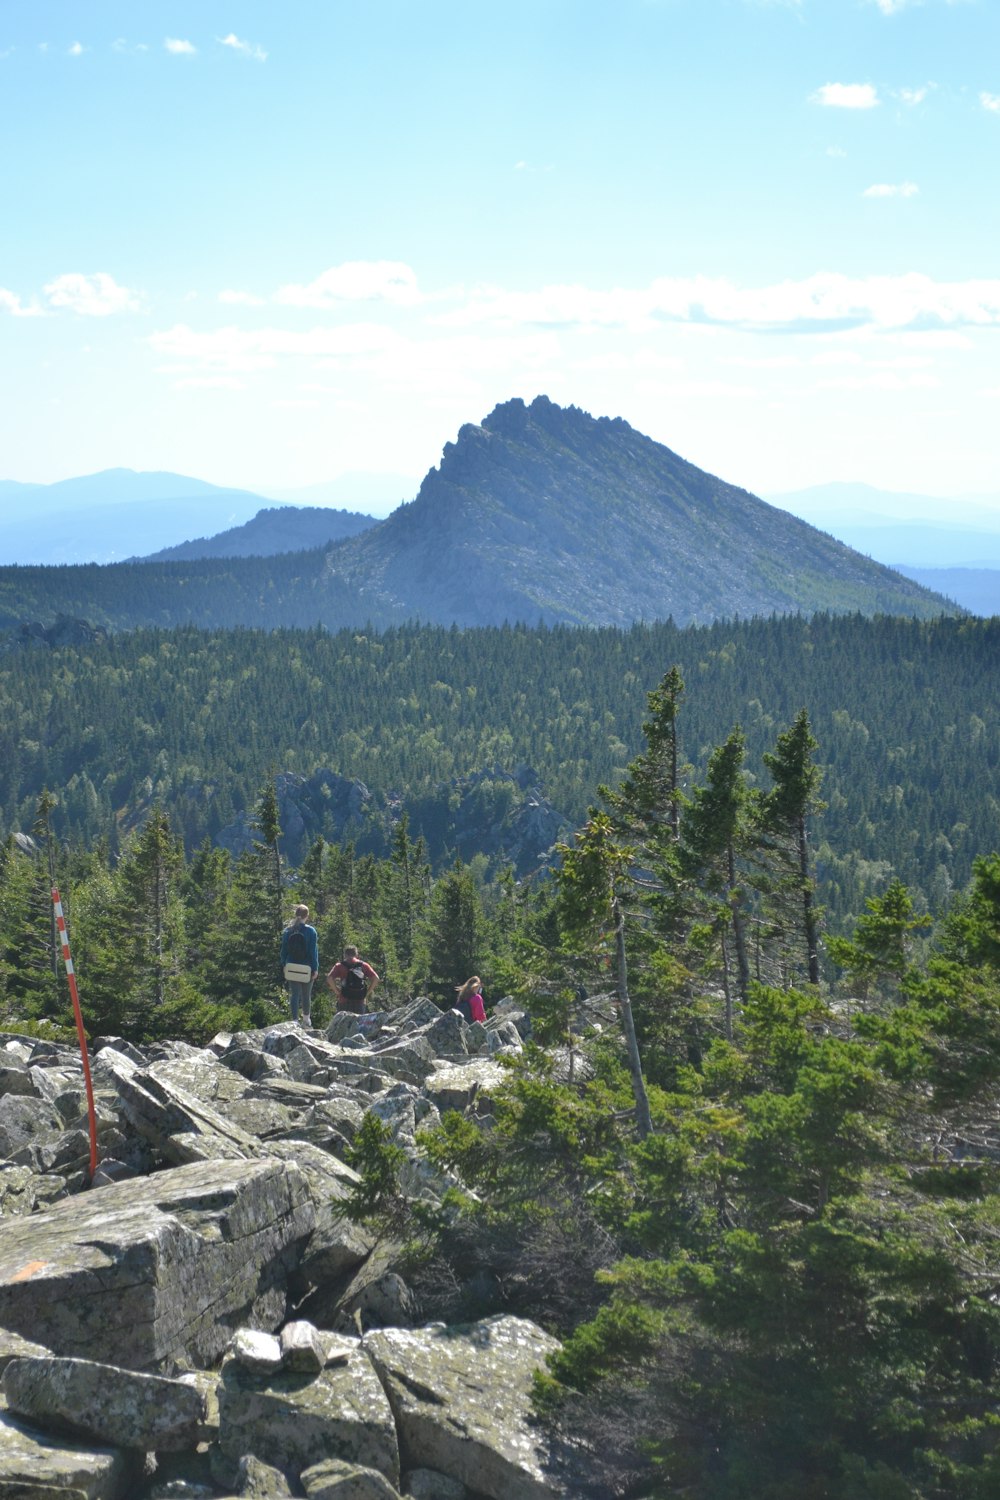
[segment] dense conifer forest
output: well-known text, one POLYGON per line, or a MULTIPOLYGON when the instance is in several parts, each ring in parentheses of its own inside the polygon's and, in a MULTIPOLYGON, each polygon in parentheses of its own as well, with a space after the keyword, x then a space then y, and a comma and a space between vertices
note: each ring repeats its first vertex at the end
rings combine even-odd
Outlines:
MULTIPOLYGON (((28 829, 43 789, 54 793, 53 825, 61 839, 85 843, 104 838, 113 852, 154 804, 165 808, 188 853, 251 808, 265 779, 276 770, 311 774, 319 765, 364 782, 372 793, 373 815, 352 836, 360 851, 386 855, 400 806, 431 842, 436 860, 450 858, 448 824, 453 779, 475 771, 530 766, 546 795, 572 825, 580 823, 600 784, 615 785, 640 742, 646 694, 675 663, 687 683, 679 739, 692 779, 702 776, 712 750, 739 723, 747 746, 746 776, 763 778, 762 757, 801 707, 806 707, 819 745, 827 808, 816 834, 821 896, 836 924, 896 874, 924 908, 938 909, 969 880, 975 854, 1000 846, 996 776, 1000 752, 997 620, 816 617, 735 622, 682 630, 668 623, 617 630, 511 627, 467 631, 408 625, 379 632, 142 630, 63 650, 14 648, 0 656, 0 820, 5 833, 28 829)), ((512 796, 509 784, 482 791, 484 820, 512 796)), ((331 823, 316 830, 332 840, 338 833, 331 823)))

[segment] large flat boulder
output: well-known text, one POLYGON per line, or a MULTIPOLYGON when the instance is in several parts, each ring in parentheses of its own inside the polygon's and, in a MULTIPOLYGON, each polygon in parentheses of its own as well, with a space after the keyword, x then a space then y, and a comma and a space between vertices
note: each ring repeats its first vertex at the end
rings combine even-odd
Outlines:
POLYGON ((356 1340, 346 1358, 326 1367, 317 1376, 283 1369, 270 1374, 251 1372, 237 1357, 224 1363, 219 1394, 221 1455, 233 1466, 248 1452, 297 1481, 303 1472, 333 1457, 380 1472, 397 1487, 399 1479, 399 1450, 392 1412, 373 1366, 356 1340))
POLYGON ((204 1367, 222 1354, 234 1328, 243 1325, 272 1329, 284 1321, 287 1277, 315 1225, 315 1212, 304 1175, 292 1164, 266 1159, 197 1164, 105 1187, 60 1202, 43 1213, 7 1221, 0 1239, 0 1326, 40 1342, 60 1356, 93 1359, 136 1370, 167 1371, 185 1360, 204 1367))
POLYGON ((464 1328, 385 1329, 367 1334, 362 1342, 386 1390, 397 1424, 401 1448, 412 1466, 438 1470, 493 1500, 569 1500, 575 1491, 557 1471, 544 1437, 529 1421, 533 1373, 559 1345, 532 1322, 499 1315, 464 1328))
POLYGON ((205 1393, 189 1382, 135 1372, 88 1360, 39 1357, 27 1357, 10 1360, 3 1374, 3 1390, 9 1410, 16 1416, 43 1429, 80 1436, 90 1442, 143 1451, 193 1449, 207 1436, 208 1406, 205 1393))
POLYGON ((52 1439, 5 1412, 0 1412, 0 1496, 5 1500, 103 1500, 127 1500, 134 1495, 139 1471, 136 1459, 120 1450, 107 1448, 91 1449, 79 1444, 52 1439))

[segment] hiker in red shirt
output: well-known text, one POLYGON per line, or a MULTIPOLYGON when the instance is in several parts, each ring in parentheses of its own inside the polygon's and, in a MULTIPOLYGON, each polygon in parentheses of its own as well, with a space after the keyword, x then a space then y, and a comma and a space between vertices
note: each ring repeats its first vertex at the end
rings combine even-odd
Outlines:
POLYGON ((357 947, 351 945, 344 947, 342 959, 331 968, 326 977, 326 982, 331 991, 338 995, 336 1010, 362 1014, 367 1008, 368 1000, 380 981, 378 975, 371 965, 361 959, 357 947))

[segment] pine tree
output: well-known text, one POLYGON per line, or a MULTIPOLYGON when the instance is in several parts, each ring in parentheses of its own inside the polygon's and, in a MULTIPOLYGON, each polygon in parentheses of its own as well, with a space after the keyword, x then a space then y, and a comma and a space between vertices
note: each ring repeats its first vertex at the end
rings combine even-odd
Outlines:
POLYGON ((779 735, 774 752, 765 752, 763 759, 775 783, 763 801, 763 826, 774 841, 772 847, 784 868, 783 886, 790 886, 800 905, 802 928, 809 982, 818 986, 820 979, 818 943, 820 914, 815 902, 815 881, 812 874, 808 840, 808 819, 826 805, 817 797, 822 772, 811 757, 819 744, 812 734, 807 710, 802 708, 790 729, 779 735))
POLYGON ((758 800, 743 777, 745 746, 742 730, 737 726, 710 757, 705 785, 696 789, 681 828, 680 868, 686 879, 716 899, 710 910, 710 921, 719 938, 727 1000, 727 1035, 732 1035, 732 1023, 726 934, 731 928, 736 959, 737 990, 741 1003, 746 1001, 751 977, 746 937, 748 892, 744 858, 755 845, 758 816, 758 800))

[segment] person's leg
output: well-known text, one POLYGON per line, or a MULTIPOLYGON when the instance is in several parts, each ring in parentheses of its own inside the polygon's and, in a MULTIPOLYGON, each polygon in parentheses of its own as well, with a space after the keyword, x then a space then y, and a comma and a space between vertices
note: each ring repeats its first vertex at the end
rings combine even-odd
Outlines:
POLYGON ((304 1026, 311 1028, 311 998, 313 985, 313 981, 310 980, 302 985, 302 1021, 304 1026))
POLYGON ((291 1019, 294 1021, 298 1019, 298 985, 289 981, 287 985, 289 998, 291 1019))

